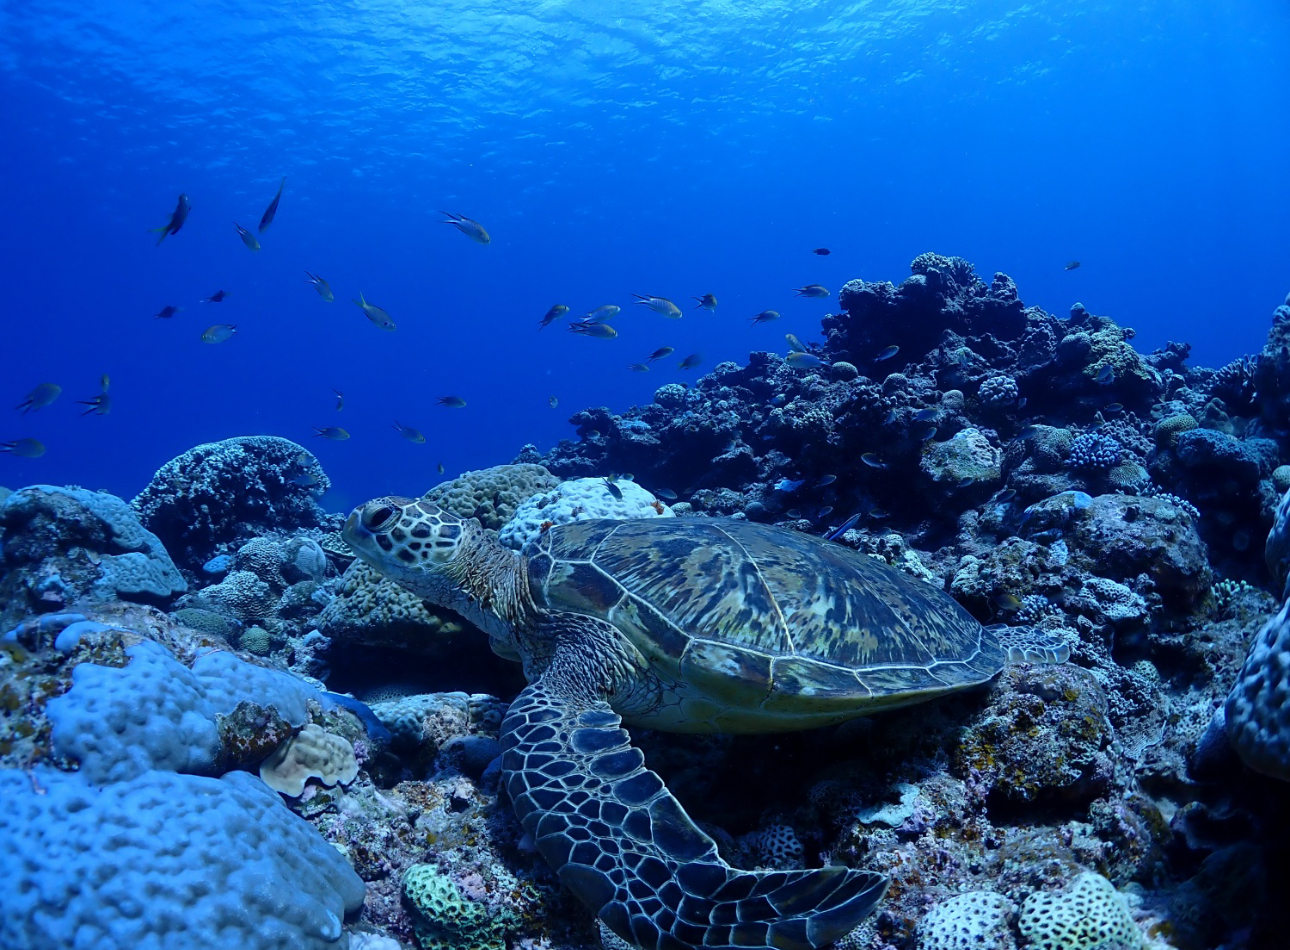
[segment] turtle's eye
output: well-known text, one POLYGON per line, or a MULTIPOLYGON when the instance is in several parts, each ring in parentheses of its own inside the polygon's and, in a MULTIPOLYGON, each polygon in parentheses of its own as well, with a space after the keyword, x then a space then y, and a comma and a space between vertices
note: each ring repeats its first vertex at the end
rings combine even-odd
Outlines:
POLYGON ((382 504, 377 506, 365 509, 362 516, 364 527, 373 532, 384 530, 394 523, 401 514, 401 509, 388 504, 382 504))

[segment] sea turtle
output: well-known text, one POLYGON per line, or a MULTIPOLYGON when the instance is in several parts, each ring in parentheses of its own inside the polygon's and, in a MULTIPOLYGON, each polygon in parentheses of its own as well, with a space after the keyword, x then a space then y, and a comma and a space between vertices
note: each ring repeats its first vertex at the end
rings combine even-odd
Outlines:
POLYGON ((736 520, 671 519, 593 520, 549 528, 519 554, 500 545, 494 533, 421 500, 384 496, 352 511, 342 532, 357 556, 426 600, 458 612, 487 632, 496 653, 522 662, 529 684, 511 705, 501 728, 503 783, 524 827, 561 880, 617 934, 650 950, 705 948, 811 950, 845 935, 865 917, 886 890, 883 875, 838 866, 785 872, 751 872, 730 868, 633 746, 621 722, 657 729, 696 732, 772 732, 815 727, 921 701, 991 680, 1009 659, 1060 662, 1063 649, 1034 632, 982 626, 947 595, 850 549, 802 533, 736 520))

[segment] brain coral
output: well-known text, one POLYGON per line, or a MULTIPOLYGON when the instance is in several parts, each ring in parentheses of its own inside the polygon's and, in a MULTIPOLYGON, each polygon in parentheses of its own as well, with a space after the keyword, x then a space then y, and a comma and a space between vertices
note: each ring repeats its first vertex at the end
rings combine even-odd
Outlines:
POLYGON ((336 595, 318 617, 318 628, 326 636, 346 645, 390 647, 446 656, 465 638, 474 638, 477 629, 451 611, 428 605, 415 595, 365 564, 355 561, 342 575, 336 595))
POLYGON ((1063 892, 1037 892, 1026 899, 1021 908, 1018 924, 1022 934, 1034 950, 1141 950, 1143 939, 1135 924, 1124 899, 1109 880, 1095 872, 1080 873, 1063 892))
POLYGON ((285 439, 269 436, 247 436, 200 445, 162 465, 147 487, 131 503, 145 525, 158 535, 181 565, 195 572, 216 553, 217 546, 231 546, 272 530, 325 526, 328 518, 315 499, 331 485, 314 456, 300 445, 285 439))
POLYGON ((437 486, 424 495, 435 504, 464 518, 478 518, 483 527, 497 529, 512 518, 517 507, 532 495, 553 488, 559 484, 559 479, 541 465, 530 463, 516 463, 468 472, 453 480, 437 486))
POLYGON ((451 877, 432 864, 421 864, 410 867, 403 877, 404 895, 414 911, 413 920, 416 936, 423 950, 505 950, 507 933, 517 928, 519 916, 507 907, 496 907, 466 897, 451 877))
POLYGON ((98 950, 181 947, 248 950, 327 950, 341 946, 343 917, 362 906, 365 885, 341 855, 310 825, 284 807, 277 795, 248 773, 232 772, 220 779, 154 771, 100 789, 79 776, 42 768, 31 774, 11 768, 0 772, 0 888, 4 910, 0 917, 0 945, 9 950, 91 947, 98 950))
POLYGON ((924 915, 918 925, 921 950, 1003 950, 1014 945, 1006 922, 1016 906, 1004 895, 989 890, 961 894, 939 903, 924 915))
POLYGON ((1245 763, 1258 772, 1290 782, 1290 689, 1290 602, 1259 631, 1250 648, 1225 707, 1226 728, 1230 742, 1245 763))

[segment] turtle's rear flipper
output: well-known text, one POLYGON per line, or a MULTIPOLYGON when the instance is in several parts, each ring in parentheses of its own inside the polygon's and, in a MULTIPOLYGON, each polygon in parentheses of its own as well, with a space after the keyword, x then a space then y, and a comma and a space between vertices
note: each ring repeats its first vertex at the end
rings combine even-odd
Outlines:
POLYGON ((504 784, 524 827, 563 882, 617 934, 649 950, 777 948, 781 950, 811 950, 844 936, 869 913, 886 888, 882 875, 840 867, 788 872, 745 872, 730 867, 719 857, 714 841, 696 827, 656 774, 647 769, 616 714, 596 692, 602 658, 580 648, 558 650, 549 668, 513 702, 502 725, 504 784))

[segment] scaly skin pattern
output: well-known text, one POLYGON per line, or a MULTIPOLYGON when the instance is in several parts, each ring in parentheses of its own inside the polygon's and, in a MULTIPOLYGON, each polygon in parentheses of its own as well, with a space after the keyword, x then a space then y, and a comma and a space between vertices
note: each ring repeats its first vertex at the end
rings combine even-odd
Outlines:
POLYGON ((719 857, 714 841, 697 828, 630 741, 607 697, 624 685, 613 674, 631 664, 608 664, 621 637, 610 623, 572 613, 554 613, 540 632, 556 645, 546 667, 512 704, 502 725, 503 781, 521 822, 560 879, 618 935, 648 950, 682 950, 686 948, 777 948, 781 950, 812 950, 843 936, 861 922, 884 893, 886 881, 881 875, 840 867, 788 872, 746 872, 731 868, 719 857))
POLYGON ((503 782, 524 827, 563 882, 618 935, 649 950, 814 950, 845 935, 861 922, 883 895, 887 880, 879 874, 840 867, 784 872, 750 872, 733 869, 720 858, 713 840, 697 828, 631 743, 618 711, 648 719, 657 712, 664 688, 651 662, 611 622, 586 614, 540 607, 529 594, 524 557, 504 549, 474 521, 462 520, 420 499, 379 498, 352 512, 343 533, 359 557, 419 596, 455 610, 486 630, 498 649, 521 658, 530 684, 511 705, 502 727, 503 782))

